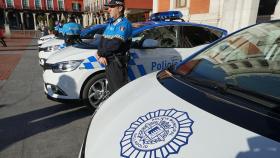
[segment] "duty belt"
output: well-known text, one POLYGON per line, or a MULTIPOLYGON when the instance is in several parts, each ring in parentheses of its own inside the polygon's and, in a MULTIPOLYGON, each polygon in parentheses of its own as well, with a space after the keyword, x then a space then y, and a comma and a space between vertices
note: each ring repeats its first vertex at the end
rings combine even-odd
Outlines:
POLYGON ((119 66, 122 67, 126 66, 125 58, 126 56, 122 54, 118 53, 120 54, 113 54, 112 56, 106 57, 108 61, 109 62, 116 61, 119 66))

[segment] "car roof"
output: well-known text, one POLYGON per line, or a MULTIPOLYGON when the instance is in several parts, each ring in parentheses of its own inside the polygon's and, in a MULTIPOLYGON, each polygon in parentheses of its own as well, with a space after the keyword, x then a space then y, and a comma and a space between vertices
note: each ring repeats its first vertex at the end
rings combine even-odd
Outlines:
MULTIPOLYGON (((138 22, 132 23, 132 25, 133 29, 132 34, 135 35, 145 30, 159 26, 168 26, 173 25, 181 26, 186 25, 190 26, 205 27, 222 31, 225 34, 227 34, 227 31, 223 29, 216 27, 208 25, 202 24, 193 23, 189 22, 175 21, 148 21, 144 22, 138 22)), ((82 30, 81 32, 81 36, 84 36, 91 32, 91 31, 102 28, 107 26, 107 24, 96 24, 82 30)))
POLYGON ((223 29, 213 26, 202 24, 193 23, 189 22, 175 21, 149 21, 145 22, 137 22, 132 24, 133 28, 133 35, 134 35, 147 29, 152 28, 158 26, 163 26, 174 25, 181 26, 185 25, 201 27, 205 27, 222 31, 225 34, 227 34, 227 31, 224 29, 223 29))

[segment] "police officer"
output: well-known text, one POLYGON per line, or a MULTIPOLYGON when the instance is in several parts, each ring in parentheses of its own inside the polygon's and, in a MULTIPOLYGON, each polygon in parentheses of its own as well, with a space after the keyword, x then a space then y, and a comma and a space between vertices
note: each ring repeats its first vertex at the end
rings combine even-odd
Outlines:
POLYGON ((74 44, 74 42, 80 41, 80 33, 82 28, 80 24, 77 24, 75 21, 75 19, 72 15, 69 19, 69 22, 63 25, 63 33, 65 40, 66 45, 70 45, 74 44))
POLYGON ((129 61, 128 55, 128 51, 130 47, 132 30, 132 26, 130 22, 124 17, 124 11, 125 9, 124 4, 124 0, 112 0, 107 4, 104 5, 108 7, 108 11, 112 20, 111 20, 106 28, 100 41, 100 45, 99 45, 97 54, 98 54, 97 58, 100 63, 105 65, 105 71, 106 77, 108 81, 108 87, 110 94, 112 94, 128 82, 127 62, 129 61))
POLYGON ((63 33, 63 28, 62 30, 63 26, 62 22, 58 22, 58 21, 54 24, 56 24, 55 29, 55 35, 59 37, 60 37, 64 36, 62 35, 63 33))

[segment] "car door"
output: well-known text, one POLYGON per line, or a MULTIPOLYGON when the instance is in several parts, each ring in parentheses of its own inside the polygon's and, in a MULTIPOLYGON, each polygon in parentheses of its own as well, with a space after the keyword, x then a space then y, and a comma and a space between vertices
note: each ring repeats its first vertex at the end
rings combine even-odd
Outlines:
POLYGON ((131 55, 131 59, 129 63, 129 69, 128 67, 129 74, 129 78, 132 80, 149 73, 163 69, 177 63, 182 59, 180 54, 173 48, 176 48, 177 39, 176 34, 177 30, 176 26, 159 26, 154 28, 146 30, 140 33, 132 38, 132 45, 130 51, 131 55))

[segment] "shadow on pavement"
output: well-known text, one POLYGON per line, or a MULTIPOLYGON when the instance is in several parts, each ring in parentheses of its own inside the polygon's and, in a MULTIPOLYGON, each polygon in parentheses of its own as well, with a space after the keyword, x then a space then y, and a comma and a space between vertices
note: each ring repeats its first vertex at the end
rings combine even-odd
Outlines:
POLYGON ((38 44, 34 44, 36 45, 14 45, 10 47, 38 47, 38 44))
MULTIPOLYGON (((32 50, 38 50, 38 48, 33 48, 29 49, 23 48, 25 49, 3 49, 1 50, 0 48, 0 51, 19 51, 32 50)), ((5 48, 7 48, 6 46, 5 48)))
POLYGON ((73 105, 59 104, 48 107, 44 108, 21 114, 1 119, 0 120, 0 151, 1 151, 13 144, 17 142, 37 134, 52 129, 59 127, 74 121, 85 117, 91 115, 91 112, 86 107, 82 107, 79 105, 73 105))

